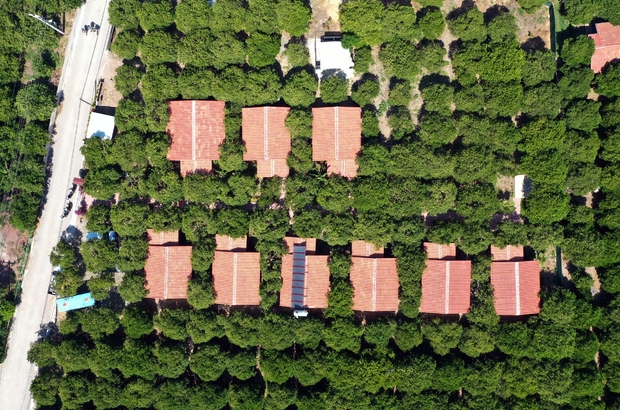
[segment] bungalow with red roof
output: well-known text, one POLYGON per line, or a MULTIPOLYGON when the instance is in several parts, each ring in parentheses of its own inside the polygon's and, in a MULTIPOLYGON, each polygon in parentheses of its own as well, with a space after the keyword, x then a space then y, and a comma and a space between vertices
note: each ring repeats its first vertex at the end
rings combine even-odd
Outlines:
POLYGON ((247 161, 257 161, 257 176, 261 178, 277 176, 282 177, 287 177, 289 173, 287 158, 291 150, 291 141, 290 134, 284 123, 291 108, 285 107, 264 107, 242 108, 242 136, 246 149, 243 159, 247 161))
POLYGON ((290 254, 283 255, 281 272, 282 280, 282 286, 280 294, 280 306, 299 309, 304 308, 324 308, 328 307, 327 298, 330 286, 330 274, 328 264, 329 255, 315 255, 316 239, 310 239, 286 237, 285 242, 290 254))
POLYGON ((177 245, 179 241, 179 232, 177 231, 156 232, 152 229, 148 229, 147 232, 149 242, 149 245, 177 245))
POLYGON ((387 311, 397 312, 399 303, 398 295, 399 285, 396 258, 384 258, 382 248, 377 249, 374 245, 357 240, 351 247, 355 252, 352 257, 352 264, 350 276, 351 283, 354 289, 353 304, 353 310, 378 312, 387 311))
POLYGON ((312 136, 313 156, 313 161, 326 161, 329 174, 337 174, 353 179, 357 174, 358 166, 355 161, 361 148, 361 107, 333 107, 313 108, 313 132, 312 136))
POLYGON ((213 285, 216 297, 215 303, 225 305, 258 305, 260 301, 260 254, 256 252, 247 252, 246 240, 233 239, 219 234, 216 238, 216 249, 212 266, 213 285))
POLYGON ((512 246, 502 249, 492 246, 491 250, 493 262, 491 264, 491 283, 494 289, 495 309, 497 314, 503 316, 517 316, 535 314, 540 312, 539 304, 540 300, 538 294, 540 290, 540 265, 538 261, 523 261, 523 248, 519 246, 512 246))
POLYGON ((225 103, 221 101, 189 100, 169 101, 170 115, 167 131, 171 137, 172 141, 167 157, 170 161, 180 161, 181 176, 199 170, 208 171, 212 169, 212 161, 220 159, 219 147, 225 139, 224 116, 224 109, 225 103))
POLYGON ((422 276, 422 294, 420 312, 438 314, 463 314, 469 312, 470 304, 471 261, 461 260, 456 260, 456 249, 455 244, 443 245, 425 242, 424 246, 427 253, 426 267, 422 276))
POLYGON ((615 26, 607 22, 595 24, 596 32, 597 33, 588 35, 594 40, 595 46, 595 51, 591 59, 591 69, 596 73, 600 73, 606 64, 613 60, 620 59, 620 26, 615 26))
POLYGON ((146 282, 145 286, 148 292, 148 298, 159 299, 187 299, 187 284, 191 277, 192 271, 191 256, 192 250, 192 246, 149 246, 149 254, 145 266, 146 282))

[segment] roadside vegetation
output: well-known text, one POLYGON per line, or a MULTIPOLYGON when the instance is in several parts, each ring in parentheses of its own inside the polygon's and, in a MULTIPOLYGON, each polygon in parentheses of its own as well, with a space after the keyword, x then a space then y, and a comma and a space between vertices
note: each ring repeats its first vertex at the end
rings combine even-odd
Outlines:
MULTIPOLYGON (((175 8, 168 1, 111 0, 110 21, 120 30, 111 49, 125 60, 114 81, 123 96, 115 114, 119 135, 112 140, 89 139, 83 149, 87 167, 84 190, 103 201, 119 193, 119 204, 89 209, 87 230, 119 233, 115 240, 102 239, 77 244, 61 242, 51 256, 64 270, 57 275, 57 290, 66 296, 89 288, 99 302, 96 308, 69 313, 55 335, 34 345, 28 357, 41 369, 30 388, 39 408, 56 408, 255 409, 571 408, 578 409, 619 408, 620 342, 618 325, 620 282, 620 243, 618 217, 620 158, 620 67, 612 65, 596 77, 589 68, 594 43, 584 34, 563 41, 559 57, 535 42, 519 43, 514 15, 500 8, 484 13, 468 3, 444 16, 440 0, 421 0, 418 8, 383 4, 377 0, 351 0, 341 7, 340 18, 347 45, 351 46, 359 79, 348 85, 335 76, 320 83, 321 104, 354 103, 362 107, 363 135, 358 177, 351 180, 327 175, 325 165, 311 161, 312 106, 319 83, 302 44, 311 14, 302 0, 218 0, 212 7, 202 0, 184 0, 175 8), (549 267, 543 274, 540 315, 505 321, 494 314, 489 245, 525 244, 547 266, 556 246, 562 247, 572 280, 558 283, 549 267), (226 139, 212 173, 180 177, 177 166, 165 158, 170 141, 166 133, 168 99, 208 99, 226 100, 226 139), (298 320, 278 308, 281 259, 285 234, 322 239, 330 256, 331 287, 328 310, 298 320), (459 319, 420 315, 421 275, 425 266, 422 240, 456 244, 472 263, 471 311, 459 319), (210 268, 213 258, 215 233, 238 237, 248 234, 261 257, 261 305, 258 309, 225 311, 214 306, 210 268), (146 230, 180 230, 193 249, 188 305, 158 309, 144 301, 144 265, 147 255, 146 230), (399 314, 362 315, 353 313, 348 242, 358 239, 387 247, 398 260, 400 291, 399 314), (255 165, 242 161, 241 107, 278 103, 293 107, 286 122, 292 138, 289 178, 256 179, 255 165), (527 174, 534 188, 522 205, 522 219, 515 215, 509 192, 497 188, 498 177, 527 174), (389 99, 380 98, 380 79, 369 72, 377 54, 390 81, 389 99), (293 36, 284 49, 292 68, 284 75, 276 58, 283 31, 293 36), (386 111, 391 135, 382 135, 378 115, 386 111), (584 268, 596 267, 601 285, 593 297, 594 281, 584 268), (450 45, 438 40, 447 28, 458 39, 450 45), (117 288, 112 275, 118 269, 125 275, 117 288), (424 101, 420 110, 411 108, 418 97, 424 101), (86 270, 95 276, 84 283, 86 270)), ((529 12, 543 3, 518 0, 529 12)))
MULTIPOLYGON (((0 46, 0 212, 2 223, 9 223, 22 232, 35 230, 39 211, 45 188, 45 166, 44 159, 49 141, 49 121, 53 110, 56 106, 55 87, 49 80, 60 61, 57 49, 59 37, 54 31, 27 15, 41 13, 51 18, 78 5, 80 1, 59 1, 52 5, 45 1, 30 1, 26 3, 11 0, 0 3, 0 29, 5 35, 0 46)), ((0 348, 4 349, 15 302, 15 277, 2 274, 0 290, 0 348)), ((0 361, 4 360, 4 350, 0 354, 0 361)))

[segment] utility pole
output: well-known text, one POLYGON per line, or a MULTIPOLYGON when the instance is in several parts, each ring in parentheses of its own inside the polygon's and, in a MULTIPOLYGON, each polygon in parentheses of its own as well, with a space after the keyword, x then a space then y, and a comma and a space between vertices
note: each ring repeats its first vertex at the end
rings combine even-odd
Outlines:
POLYGON ((52 21, 53 20, 47 21, 45 19, 38 15, 28 14, 30 16, 41 22, 50 27, 62 35, 64 35, 64 32, 59 29, 53 24, 51 23, 52 21))

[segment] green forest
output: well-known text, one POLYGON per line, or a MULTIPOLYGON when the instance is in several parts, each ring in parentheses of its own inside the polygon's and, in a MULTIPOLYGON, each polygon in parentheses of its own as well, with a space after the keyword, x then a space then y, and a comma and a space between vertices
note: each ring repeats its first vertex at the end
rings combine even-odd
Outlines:
MULTIPOLYGON (((620 178, 620 66, 611 64, 596 76, 589 67, 595 43, 577 27, 561 34, 558 55, 534 40, 519 41, 516 17, 539 11, 543 0, 519 0, 515 11, 496 6, 483 13, 470 1, 446 13, 442 0, 418 0, 413 7, 370 0, 350 0, 339 8, 343 42, 353 53, 356 77, 351 83, 335 75, 318 81, 304 41, 313 12, 303 0, 219 0, 211 6, 206 0, 184 0, 174 7, 168 0, 110 0, 110 22, 118 29, 111 50, 124 60, 114 80, 123 97, 116 110, 117 135, 113 140, 87 139, 82 150, 86 160, 85 192, 104 201, 120 192, 119 204, 94 206, 86 213, 88 231, 118 233, 115 240, 62 240, 50 256, 53 265, 61 267, 55 286, 61 297, 89 290, 98 302, 94 308, 69 313, 56 334, 33 345, 28 358, 40 368, 30 388, 39 409, 49 409, 427 409, 620 409, 620 178), (504 319, 495 314, 490 280, 490 246, 525 245, 543 263, 560 247, 569 266, 571 281, 556 281, 552 271, 544 272, 540 315, 504 319), (166 160, 169 99, 214 99, 226 101, 225 139, 212 172, 180 176, 178 165, 166 160), (330 252, 329 308, 298 319, 278 308, 283 237, 290 235, 320 239, 330 252), (425 242, 454 243, 472 264, 471 310, 460 318, 419 314, 425 242), (252 309, 215 307, 211 273, 216 233, 238 238, 249 233, 261 260, 261 305, 252 309), (350 179, 328 174, 325 164, 312 162, 312 107, 338 104, 362 106, 362 141, 358 177, 350 179), (144 267, 148 252, 147 230, 180 230, 193 249, 188 303, 159 309, 145 300, 144 267), (286 123, 292 139, 289 178, 256 178, 255 164, 242 161, 241 107, 272 104, 292 107, 286 123), (398 258, 399 314, 366 314, 352 311, 350 242, 359 239, 387 247, 398 258), (522 220, 502 217, 515 211, 511 199, 496 186, 498 178, 526 174, 535 188, 522 204, 522 220), (587 267, 596 267, 602 292, 593 296, 587 267), (282 38, 290 38, 283 47, 287 66, 279 64, 282 38), (122 284, 115 286, 115 271, 123 272, 122 284), (370 72, 382 65, 386 78, 370 72), (390 84, 386 99, 380 94, 384 83, 390 84)), ((620 7, 612 1, 564 0, 559 12, 578 25, 599 17, 620 24, 620 7)))

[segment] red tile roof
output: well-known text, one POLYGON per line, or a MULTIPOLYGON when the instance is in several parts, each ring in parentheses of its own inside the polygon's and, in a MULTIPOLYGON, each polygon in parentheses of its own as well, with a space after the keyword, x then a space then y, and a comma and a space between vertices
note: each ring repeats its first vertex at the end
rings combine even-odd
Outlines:
POLYGON ((287 177, 289 173, 289 169, 286 159, 272 159, 270 160, 257 160, 257 177, 262 178, 266 178, 275 176, 282 177, 287 177))
POLYGON ((284 177, 288 176, 288 168, 286 161, 291 149, 291 141, 290 134, 285 125, 285 120, 290 110, 288 107, 256 107, 254 108, 242 108, 242 137, 246 148, 246 152, 243 157, 245 161, 257 161, 258 177, 268 177, 277 176, 284 177))
POLYGON ((491 253, 493 261, 520 261, 524 259, 524 253, 523 246, 517 246, 509 245, 503 249, 495 246, 491 244, 491 253))
POLYGON ((427 259, 440 259, 447 260, 456 259, 456 245, 453 243, 447 245, 437 244, 429 242, 425 242, 424 245, 425 252, 427 253, 427 259))
POLYGON ((146 282, 146 288, 148 292, 148 298, 159 299, 187 299, 187 284, 191 277, 192 271, 191 258, 192 246, 149 246, 149 255, 145 264, 146 282))
POLYGON ((260 254, 256 252, 238 252, 216 251, 214 257, 212 268, 213 284, 216 297, 215 303, 226 305, 258 305, 260 302, 260 254))
POLYGON ((289 253, 293 254, 293 246, 296 244, 306 244, 306 254, 313 254, 316 250, 316 238, 308 238, 288 237, 284 237, 284 241, 289 253))
POLYGON ((167 132, 171 135, 172 141, 167 157, 170 160, 182 162, 182 172, 190 172, 195 164, 196 169, 211 170, 210 161, 219 159, 219 147, 225 138, 224 117, 224 101, 217 101, 185 100, 187 101, 169 101, 170 116, 167 128, 167 132))
POLYGON ((351 268, 350 279, 354 289, 353 306, 353 310, 366 311, 397 311, 399 303, 398 295, 399 291, 399 283, 396 262, 396 258, 378 258, 352 257, 353 264, 351 268))
POLYGON ((422 294, 420 312, 440 314, 458 314, 469 312, 470 302, 471 261, 455 260, 436 260, 428 259, 422 277, 422 294))
POLYGON ((498 315, 507 316, 516 316, 534 314, 540 313, 538 292, 540 291, 540 265, 538 261, 520 261, 518 262, 491 262, 491 283, 494 289, 495 303, 495 310, 498 315))
POLYGON ((357 173, 357 167, 355 161, 361 148, 361 107, 325 107, 325 108, 312 108, 313 118, 313 161, 327 161, 330 173, 338 173, 347 177, 355 177, 357 173))
POLYGON ((216 250, 223 251, 243 251, 247 249, 247 235, 240 238, 234 238, 224 235, 215 235, 216 243, 216 250))
POLYGON ((596 33, 588 35, 594 40, 595 46, 595 51, 591 59, 591 69, 596 73, 600 73, 605 65, 609 62, 615 59, 620 59, 620 26, 615 26, 610 23, 595 23, 596 33))
POLYGON ((384 247, 378 247, 368 242, 359 240, 357 241, 353 241, 351 245, 352 247, 352 256, 369 257, 384 257, 384 247))
POLYGON ((196 172, 197 171, 201 171, 208 172, 212 170, 212 160, 198 160, 194 161, 190 160, 188 161, 180 161, 180 172, 182 176, 186 176, 187 174, 196 172))
MULTIPOLYGON (((308 308, 324 308, 328 307, 327 298, 330 286, 330 272, 327 264, 328 260, 328 255, 306 255, 306 267, 304 297, 304 306, 308 308)), ((282 286, 280 294, 280 306, 285 307, 292 307, 292 287, 293 265, 293 254, 288 254, 283 256, 281 273, 282 279, 282 286)))
POLYGON ((179 240, 179 231, 160 232, 156 232, 152 229, 148 229, 147 232, 149 239, 149 245, 174 245, 178 244, 179 240))

